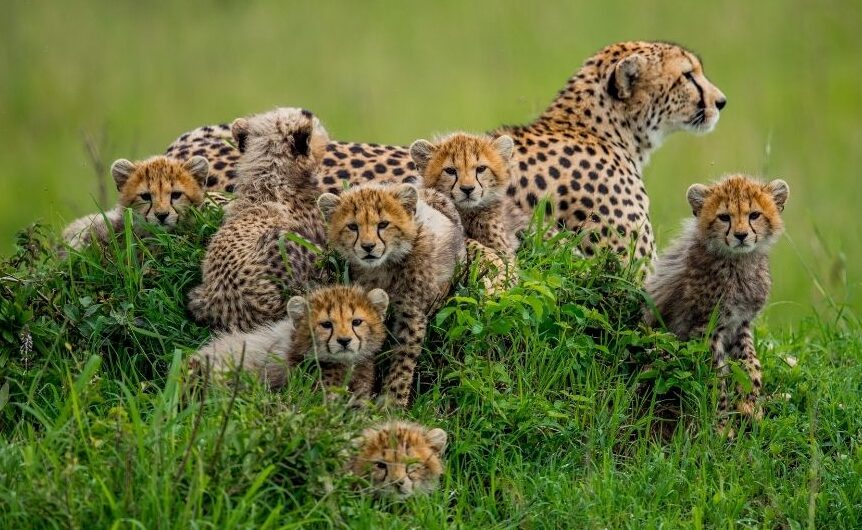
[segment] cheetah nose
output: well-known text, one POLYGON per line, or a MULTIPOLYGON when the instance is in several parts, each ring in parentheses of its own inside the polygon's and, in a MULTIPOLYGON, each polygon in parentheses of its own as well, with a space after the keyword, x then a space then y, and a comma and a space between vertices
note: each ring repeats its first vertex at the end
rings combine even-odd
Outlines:
POLYGON ((734 235, 740 242, 742 242, 746 239, 748 234, 747 233, 743 233, 735 232, 734 235))
POLYGON ((475 186, 460 186, 461 191, 467 196, 469 197, 474 190, 475 190, 475 186))
POLYGON ((346 349, 349 345, 350 344, 352 339, 348 337, 340 337, 335 340, 342 346, 342 348, 346 349))
POLYGON ((727 103, 727 99, 725 98, 721 98, 716 101, 715 104, 718 110, 720 111, 725 107, 727 103))
POLYGON ((156 213, 155 216, 161 224, 164 224, 169 215, 169 213, 156 213))
POLYGON ((369 253, 375 248, 376 244, 372 243, 363 243, 360 245, 362 249, 369 253))

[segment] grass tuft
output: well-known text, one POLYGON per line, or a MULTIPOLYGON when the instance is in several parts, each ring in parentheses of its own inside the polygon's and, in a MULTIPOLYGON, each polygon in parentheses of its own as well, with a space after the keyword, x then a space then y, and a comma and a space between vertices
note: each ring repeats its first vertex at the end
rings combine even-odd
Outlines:
POLYGON ((103 253, 91 247, 58 259, 56 237, 44 227, 32 226, 18 235, 15 252, 0 268, 0 527, 291 528, 300 526, 358 528, 657 527, 861 527, 862 409, 858 395, 862 371, 862 322, 848 309, 811 317, 785 330, 757 329, 757 347, 764 365, 765 419, 731 443, 714 434, 715 382, 704 341, 680 342, 667 333, 638 325, 643 299, 636 273, 608 253, 589 259, 577 257, 572 236, 528 239, 519 255, 522 284, 499 297, 486 297, 470 274, 434 319, 419 370, 416 401, 402 416, 444 428, 450 434, 446 473, 438 493, 400 503, 374 500, 363 483, 342 472, 353 440, 369 422, 385 419, 383 411, 350 407, 345 396, 329 402, 313 389, 313 376, 299 370, 282 391, 272 393, 251 381, 238 391, 192 384, 183 366, 185 355, 208 338, 209 331, 191 322, 184 308, 185 292, 198 282, 203 249, 221 220, 219 212, 205 209, 171 234, 157 230, 141 240, 129 231, 116 234, 103 253))

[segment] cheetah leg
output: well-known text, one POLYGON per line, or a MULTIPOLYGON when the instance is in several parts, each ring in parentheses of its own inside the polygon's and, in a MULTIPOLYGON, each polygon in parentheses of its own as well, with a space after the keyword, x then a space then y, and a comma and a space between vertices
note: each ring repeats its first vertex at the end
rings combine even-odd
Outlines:
MULTIPOLYGON (((736 359, 740 360, 746 370, 752 385, 751 391, 742 396, 737 405, 737 409, 740 413, 753 420, 762 420, 763 413, 758 401, 762 385, 762 374, 760 362, 757 357, 752 334, 748 322, 742 325, 738 334, 733 352, 736 359)), ((738 387, 738 392, 743 395, 742 389, 738 387)))
POLYGON ((384 381, 384 401, 389 399, 393 400, 395 405, 402 407, 408 406, 416 363, 421 350, 427 324, 427 318, 423 315, 414 314, 410 312, 406 312, 397 316, 393 326, 393 331, 398 344, 392 349, 392 360, 386 377, 384 381))
POLYGON ((349 384, 349 387, 353 394, 355 400, 366 400, 370 398, 373 390, 374 376, 374 360, 372 359, 359 363, 354 367, 349 384))
POLYGON ((332 394, 327 391, 334 387, 340 387, 344 385, 346 373, 345 374, 346 369, 344 365, 333 363, 321 363, 321 379, 319 383, 327 398, 333 398, 338 394, 332 394))
POLYGON ((479 263, 481 277, 486 293, 492 296, 500 294, 513 286, 517 275, 517 271, 514 256, 504 258, 500 256, 491 249, 475 240, 467 238, 466 242, 468 263, 479 263))
POLYGON ((717 372, 719 379, 719 393, 718 412, 719 420, 718 429, 719 433, 725 435, 729 438, 733 438, 734 434, 733 429, 728 427, 728 402, 727 379, 729 374, 728 357, 725 345, 725 332, 723 328, 716 329, 711 338, 710 348, 712 353, 714 366, 717 372))

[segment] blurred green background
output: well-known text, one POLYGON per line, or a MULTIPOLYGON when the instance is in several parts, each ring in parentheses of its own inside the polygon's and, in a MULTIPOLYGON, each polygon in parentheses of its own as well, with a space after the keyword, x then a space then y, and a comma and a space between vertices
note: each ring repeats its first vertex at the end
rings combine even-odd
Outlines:
POLYGON ((689 214, 683 192, 694 181, 709 181, 733 170, 789 180, 792 191, 786 212, 787 236, 774 251, 774 291, 768 313, 769 321, 786 323, 834 302, 860 308, 862 238, 858 224, 862 194, 862 3, 857 1, 657 2, 571 1, 393 2, 142 2, 98 0, 58 2, 13 0, 4 3, 0 37, 0 256, 12 251, 15 232, 38 218, 57 225, 95 209, 102 195, 112 204, 115 193, 106 169, 99 173, 86 149, 86 139, 106 166, 117 157, 139 158, 160 152, 184 130, 281 105, 302 105, 318 113, 334 138, 399 143, 454 129, 483 131, 501 124, 526 122, 540 112, 584 59, 603 46, 620 40, 657 39, 677 41, 701 54, 708 77, 726 93, 730 101, 715 132, 702 138, 677 133, 655 154, 644 178, 653 203, 653 219, 662 247, 677 231, 680 219, 689 214))

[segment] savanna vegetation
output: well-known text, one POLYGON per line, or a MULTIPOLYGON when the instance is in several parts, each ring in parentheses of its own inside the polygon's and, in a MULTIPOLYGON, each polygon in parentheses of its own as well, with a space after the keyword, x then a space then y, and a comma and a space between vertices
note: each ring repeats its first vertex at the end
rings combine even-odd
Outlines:
POLYGON ((174 2, 12 2, 0 18, 0 150, 0 347, 0 528, 292 528, 301 526, 357 528, 659 528, 862 528, 862 322, 859 317, 862 241, 854 230, 862 188, 855 171, 862 163, 858 128, 862 8, 852 3, 791 1, 684 3, 363 2, 297 3, 174 2), (646 174, 660 246, 668 242, 688 209, 683 194, 688 184, 738 170, 790 182, 786 236, 774 249, 772 302, 755 329, 763 367, 765 419, 730 442, 713 432, 716 386, 705 343, 680 343, 668 334, 637 325, 643 297, 637 275, 608 254, 587 260, 573 257, 571 240, 530 238, 519 253, 522 283, 500 298, 483 297, 474 278, 466 277, 436 318, 422 359, 415 403, 400 416, 444 428, 449 434, 448 469, 438 493, 401 502, 376 500, 342 468, 357 432, 392 412, 349 407, 347 396, 329 402, 313 389, 313 369, 276 393, 254 385, 238 391, 193 383, 182 361, 210 335, 184 312, 184 294, 198 282, 204 246, 221 221, 219 212, 205 209, 170 235, 157 230, 143 242, 130 232, 117 234, 103 254, 91 248, 59 258, 57 234, 64 220, 113 204, 107 165, 116 157, 138 158, 162 151, 183 130, 280 105, 303 105, 317 112, 335 138, 401 143, 452 129, 480 130, 531 119, 586 57, 607 43, 633 38, 675 40, 701 53, 707 74, 730 98, 716 131, 705 138, 677 135, 655 154, 646 174))

